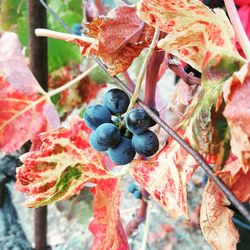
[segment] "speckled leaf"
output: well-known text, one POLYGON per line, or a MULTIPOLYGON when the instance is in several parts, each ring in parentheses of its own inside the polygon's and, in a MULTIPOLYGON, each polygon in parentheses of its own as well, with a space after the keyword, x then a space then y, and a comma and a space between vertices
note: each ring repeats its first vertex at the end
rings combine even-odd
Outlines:
POLYGON ((203 196, 201 210, 200 221, 201 229, 206 239, 213 248, 213 249, 218 250, 230 249, 231 250, 236 249, 236 245, 239 239, 238 233, 232 221, 233 211, 226 206, 230 204, 226 198, 226 197, 213 182, 209 180, 203 192, 203 196))
POLYGON ((98 153, 91 148, 88 141, 90 131, 82 120, 73 123, 71 129, 61 128, 52 132, 43 133, 39 135, 41 142, 40 150, 30 152, 21 156, 21 160, 24 164, 19 168, 17 170, 17 179, 16 186, 18 190, 28 194, 30 197, 26 205, 29 207, 36 207, 46 205, 55 201, 67 199, 79 192, 86 182, 91 182, 95 183, 97 179, 108 178, 112 178, 111 174, 104 168, 104 154, 98 153))
POLYGON ((122 224, 120 216, 119 208, 120 200, 120 193, 119 186, 120 188, 120 183, 119 179, 109 179, 98 181, 94 194, 94 205, 93 203, 94 211, 94 217, 92 221, 89 226, 90 231, 94 234, 94 240, 91 249, 94 250, 129 250, 127 239, 122 224))
POLYGON ((242 165, 244 173, 250 171, 250 126, 249 128, 250 120, 250 104, 249 100, 250 92, 250 63, 248 63, 238 72, 237 72, 225 83, 223 87, 223 91, 224 99, 226 103, 224 114, 227 119, 230 128, 231 136, 231 144, 232 152, 235 156, 239 158, 240 164, 242 165))
POLYGON ((243 170, 245 169, 242 163, 242 161, 232 154, 231 154, 224 168, 216 173, 223 181, 228 187, 235 196, 242 202, 246 202, 250 201, 250 168, 246 169, 248 170, 243 170))
POLYGON ((16 34, 12 33, 4 33, 0 39, 0 121, 0 150, 7 153, 18 149, 27 141, 33 138, 37 134, 48 129, 49 127, 56 128, 59 124, 59 118, 54 108, 40 93, 40 88, 36 80, 27 66, 26 66, 24 57, 21 53, 21 47, 16 34))
POLYGON ((95 55, 101 58, 108 67, 109 72, 113 75, 126 71, 133 61, 140 53, 142 49, 150 45, 153 36, 154 30, 153 28, 147 25, 141 20, 138 17, 135 12, 136 8, 132 6, 119 6, 108 13, 107 17, 99 17, 90 23, 85 25, 88 29, 86 35, 96 39, 92 44, 84 43, 78 40, 73 40, 72 42, 82 46, 82 54, 87 56, 90 55, 95 55))
MULTIPOLYGON (((225 80, 229 78, 234 71, 238 69, 241 65, 237 60, 233 61, 232 59, 226 57, 216 60, 207 65, 202 78, 202 86, 197 94, 194 98, 176 127, 177 133, 188 143, 194 148, 206 159, 208 163, 215 165, 220 165, 224 161, 228 151, 229 138, 226 119, 222 116, 222 109, 223 107, 219 101, 222 91, 222 87, 225 80)), ((158 154, 148 161, 133 161, 130 171, 132 175, 153 197, 157 201, 158 201, 169 214, 174 217, 182 215, 188 217, 187 208, 187 202, 186 185, 198 165, 190 155, 174 140, 170 139, 168 143, 158 154)))
MULTIPOLYGON (((166 210, 169 216, 174 217, 183 215, 187 218, 188 217, 187 206, 187 202, 186 185, 198 165, 196 161, 174 140, 171 138, 167 145, 156 155, 147 161, 141 160, 134 160, 131 165, 130 169, 130 173, 133 177, 140 185, 143 188, 166 210)), ((186 138, 185 134, 183 138, 186 138)))
POLYGON ((200 72, 207 61, 219 54, 226 54, 235 57, 239 57, 235 48, 235 38, 233 30, 227 17, 224 11, 220 9, 214 9, 213 11, 208 8, 200 0, 179 0, 175 1, 165 0, 161 1, 153 0, 143 0, 138 4, 137 13, 138 15, 143 21, 164 32, 169 33, 166 37, 158 42, 158 47, 175 55, 189 64, 200 72))

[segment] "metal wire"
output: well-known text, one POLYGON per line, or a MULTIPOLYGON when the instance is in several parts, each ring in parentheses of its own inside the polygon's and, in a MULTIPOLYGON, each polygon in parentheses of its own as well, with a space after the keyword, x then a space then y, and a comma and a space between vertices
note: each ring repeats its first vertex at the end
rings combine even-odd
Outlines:
MULTIPOLYGON (((149 116, 153 119, 172 137, 196 160, 200 165, 206 173, 224 193, 228 199, 246 219, 250 224, 250 213, 235 196, 224 183, 220 178, 216 176, 210 166, 198 152, 184 141, 177 133, 154 112, 142 101, 139 99, 137 103, 141 107, 146 111, 149 116)), ((117 86, 124 90, 129 96, 133 96, 133 92, 116 76, 111 76, 108 71, 106 65, 104 65, 100 59, 93 56, 90 56, 94 61, 98 63, 101 68, 106 72, 111 79, 113 79, 117 86)), ((42 0, 38 0, 55 18, 69 33, 74 33, 55 12, 42 0)))

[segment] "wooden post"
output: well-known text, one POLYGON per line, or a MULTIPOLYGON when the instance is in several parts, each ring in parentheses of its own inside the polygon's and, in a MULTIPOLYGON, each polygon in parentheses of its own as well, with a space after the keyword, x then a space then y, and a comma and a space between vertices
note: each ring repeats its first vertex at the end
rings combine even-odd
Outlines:
MULTIPOLYGON (((30 66, 32 71, 37 80, 44 90, 47 91, 48 89, 48 67, 47 44, 47 38, 37 38, 34 32, 36 28, 47 28, 47 20, 46 9, 41 5, 39 1, 35 0, 28 0, 28 6, 29 28, 29 44, 30 66)), ((35 250, 46 250, 47 246, 47 207, 43 207, 35 209, 35 250)))

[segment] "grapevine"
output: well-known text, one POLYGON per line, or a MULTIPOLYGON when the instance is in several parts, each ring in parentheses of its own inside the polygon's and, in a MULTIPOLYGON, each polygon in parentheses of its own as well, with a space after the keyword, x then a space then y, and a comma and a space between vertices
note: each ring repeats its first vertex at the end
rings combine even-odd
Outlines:
MULTIPOLYGON (((250 76, 249 52, 250 44, 232 0, 225 0, 225 5, 216 1, 183 0, 173 1, 140 0, 137 5, 124 4, 109 9, 100 1, 84 3, 84 23, 72 23, 69 28, 45 1, 39 0, 41 4, 68 33, 39 27, 29 34, 63 41, 78 50, 82 64, 74 71, 79 75, 73 79, 58 83, 58 87, 48 91, 46 83, 48 69, 41 67, 41 79, 37 73, 38 61, 31 49, 31 68, 37 80, 33 76, 21 53, 17 36, 13 33, 3 33, 0 38, 0 53, 4 56, 0 63, 0 79, 1 85, 0 106, 5 107, 0 109, 0 150, 6 153, 15 151, 29 140, 33 141, 31 150, 20 157, 23 165, 17 169, 16 188, 30 197, 25 203, 27 207, 37 208, 68 199, 89 187, 93 195, 93 218, 88 226, 94 237, 91 249, 130 249, 128 239, 144 220, 145 225, 141 248, 146 249, 152 217, 153 203, 158 203, 169 217, 175 218, 180 216, 193 219, 188 208, 187 185, 200 166, 208 177, 204 182, 199 218, 200 227, 207 242, 215 249, 235 249, 239 241, 239 234, 234 224, 245 225, 234 218, 234 212, 239 213, 250 223, 250 213, 243 203, 248 203, 250 198, 250 187, 248 183, 250 175, 249 155, 250 133, 247 125, 250 120, 248 103, 250 76), (123 229, 120 210, 121 184, 129 175, 133 180, 128 187, 129 195, 139 202, 135 215, 123 229), (109 78, 116 86, 103 91, 97 103, 87 101, 79 108, 80 93, 85 90, 80 84, 107 83, 109 78), (174 121, 170 120, 160 83, 169 72, 174 73, 178 84, 171 96, 169 106, 174 112, 174 121), (93 76, 97 68, 108 74, 96 81, 93 76), (71 107, 60 113, 60 103, 71 103, 71 107), (138 74, 133 76, 133 67, 140 60, 138 74), (12 140, 5 139, 11 130, 12 140), (45 81, 42 88, 37 81, 45 81), (66 121, 65 125, 60 125, 60 119, 66 121), (165 107, 159 108, 159 103, 164 103, 165 107), (221 8, 210 9, 213 5, 221 8), (7 65, 15 65, 10 70, 7 65)), ((51 73, 50 80, 57 85, 51 73)), ((97 91, 103 87, 96 87, 92 91, 97 91)), ((22 9, 23 2, 17 8, 22 9)), ((46 236, 42 241, 46 245, 46 236)), ((70 74, 69 69, 64 75, 70 74)))

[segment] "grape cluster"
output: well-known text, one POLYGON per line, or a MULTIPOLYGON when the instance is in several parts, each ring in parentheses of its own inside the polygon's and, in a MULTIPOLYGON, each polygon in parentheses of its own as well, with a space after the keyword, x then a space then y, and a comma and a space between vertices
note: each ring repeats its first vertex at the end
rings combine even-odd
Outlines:
POLYGON ((115 164, 122 165, 128 164, 130 162, 134 159, 136 153, 147 157, 155 154, 159 147, 159 142, 157 136, 151 131, 147 129, 156 124, 147 114, 143 109, 137 108, 131 110, 131 111, 124 115, 128 108, 130 101, 128 95, 120 89, 111 89, 104 96, 103 104, 98 104, 90 106, 87 108, 84 114, 84 119, 88 127, 93 130, 90 136, 90 145, 97 151, 107 151, 111 159, 115 164))
POLYGON ((128 191, 133 194, 133 195, 136 199, 140 199, 142 198, 142 194, 140 188, 135 182, 131 182, 128 187, 128 191))

